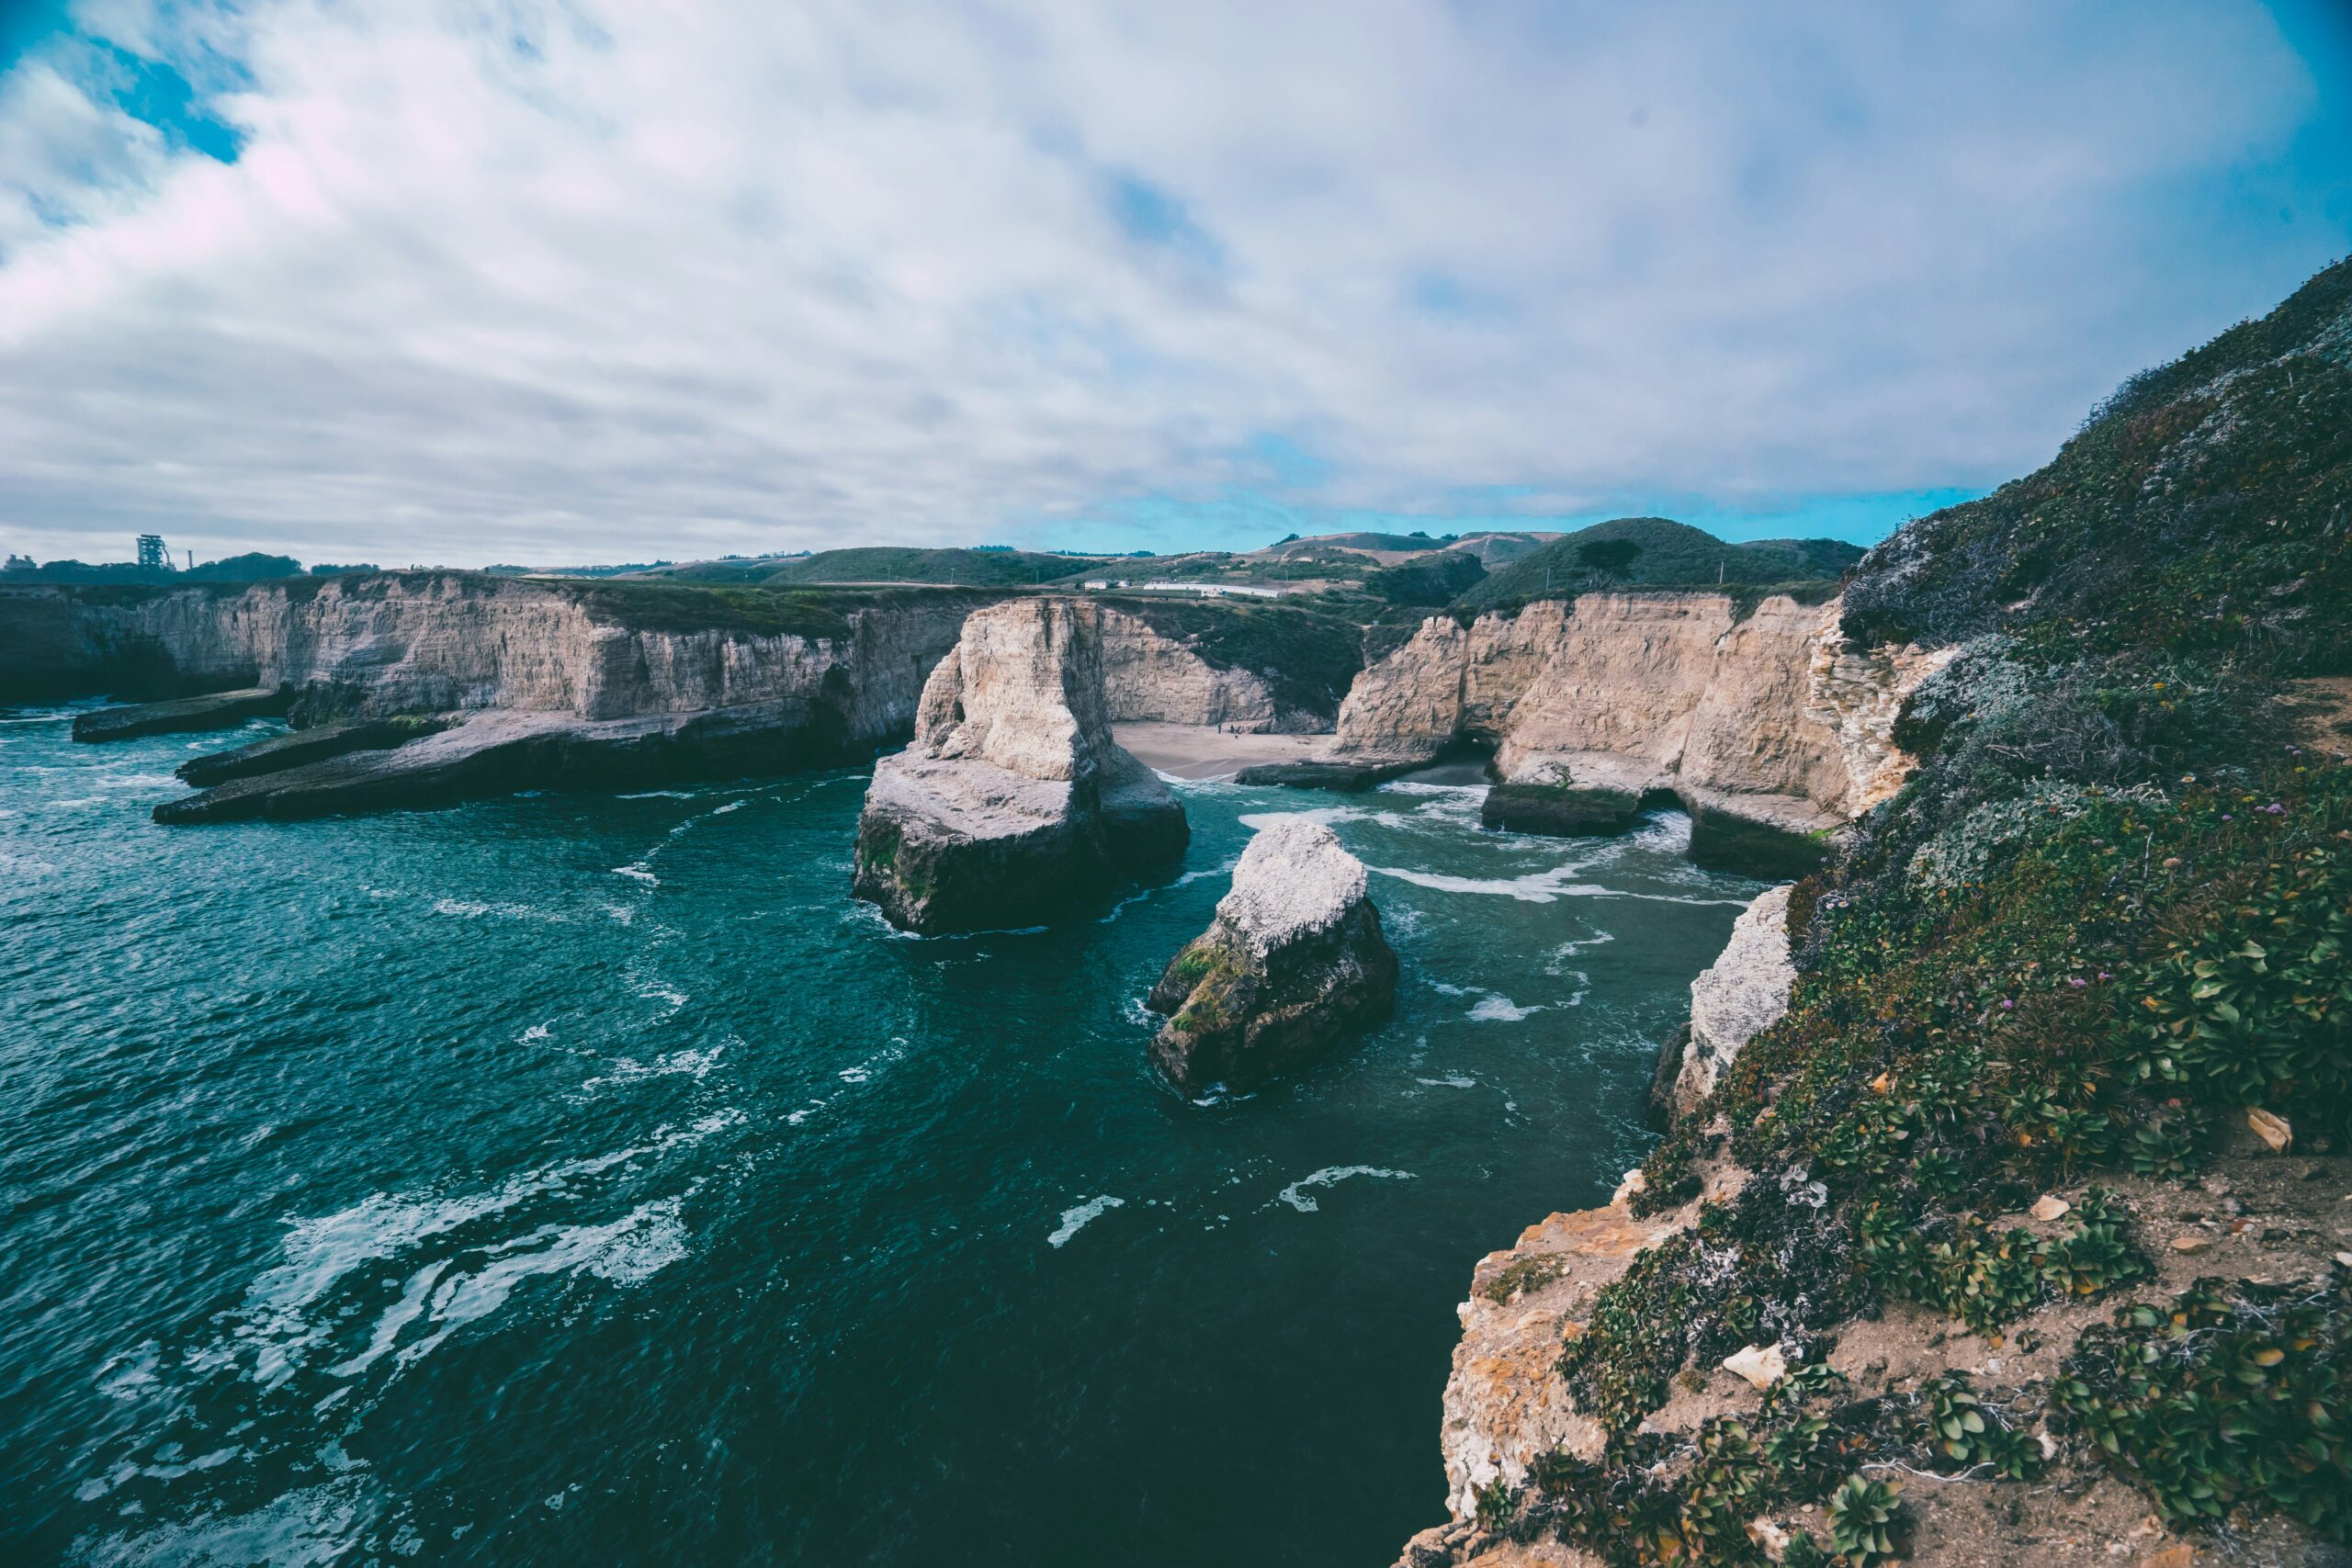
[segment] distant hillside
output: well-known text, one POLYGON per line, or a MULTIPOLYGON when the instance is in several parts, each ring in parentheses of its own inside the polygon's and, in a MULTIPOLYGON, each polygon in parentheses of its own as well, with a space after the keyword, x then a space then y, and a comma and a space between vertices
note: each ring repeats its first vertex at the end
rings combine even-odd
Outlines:
POLYGON ((1394 553, 1426 551, 1442 547, 1456 536, 1435 536, 1424 532, 1403 534, 1357 531, 1286 539, 1256 554, 1262 556, 1285 557, 1311 554, 1319 550, 1374 551, 1394 553))
POLYGON ((1088 558, 1005 550, 870 547, 823 551, 791 561, 763 575, 762 581, 776 585, 837 582, 898 582, 1002 587, 1056 582, 1096 570, 1097 562, 1088 558))
POLYGON ((1489 532, 1465 535, 1446 548, 1450 551, 1474 556, 1489 571, 1523 558, 1560 536, 1556 532, 1489 532))
POLYGON ((2170 364, 2134 376, 2093 413, 2049 465, 1984 499, 1922 518, 1874 550, 1847 594, 1847 625, 1871 636, 1953 640, 1999 629, 2027 633, 2048 647, 2080 642, 2100 650, 2133 646, 2258 655, 2312 673, 2352 671, 2352 261, 2324 269, 2267 317, 2241 324, 2170 364))
POLYGON ((1645 586, 1756 585, 1833 581, 1864 556, 1860 547, 1835 540, 1778 540, 1728 543, 1697 528, 1665 518, 1639 517, 1611 520, 1557 537, 1494 571, 1465 592, 1460 602, 1466 608, 1482 609, 1618 585, 1645 586))

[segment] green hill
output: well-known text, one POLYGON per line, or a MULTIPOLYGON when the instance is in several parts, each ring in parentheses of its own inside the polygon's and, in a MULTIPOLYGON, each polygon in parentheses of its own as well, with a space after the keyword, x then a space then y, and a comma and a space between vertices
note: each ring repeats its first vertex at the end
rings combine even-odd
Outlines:
POLYGON ((1469 609, 1487 609, 1618 586, 1669 587, 1830 582, 1864 556, 1860 547, 1835 540, 1774 540, 1731 544, 1695 527, 1658 516, 1613 519, 1564 536, 1499 567, 1463 594, 1460 604, 1469 609))
POLYGON ((1847 624, 1875 636, 1950 640, 2002 629, 2024 632, 2052 648, 2077 641, 2100 649, 2154 645, 2176 650, 2241 650, 2317 671, 2352 670, 2352 261, 2328 267, 2264 319, 2244 322, 2172 363, 2133 377, 2094 412, 2049 465, 1984 499, 1923 518, 1874 550, 1847 594, 1847 624))
POLYGON ((1002 587, 1048 583, 1080 576, 1096 569, 1097 562, 1088 558, 1004 550, 867 547, 823 551, 791 561, 768 572, 760 580, 775 585, 852 582, 937 584, 1002 587))

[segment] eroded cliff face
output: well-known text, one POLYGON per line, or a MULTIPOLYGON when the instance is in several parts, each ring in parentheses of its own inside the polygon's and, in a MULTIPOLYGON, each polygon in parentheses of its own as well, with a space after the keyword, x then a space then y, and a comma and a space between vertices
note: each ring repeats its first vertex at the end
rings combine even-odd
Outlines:
POLYGON ((1252 671, 1216 667, 1182 643, 1159 633, 1139 617, 1106 606, 1102 609, 1104 702, 1113 722, 1154 722, 1224 728, 1247 733, 1328 731, 1329 722, 1312 714, 1281 711, 1269 682, 1252 671))
MULTIPOLYGON (((399 574, 116 596, 38 588, 0 592, 0 694, 37 699, 126 687, 161 697, 181 691, 290 684, 303 695, 298 717, 373 717, 492 707, 566 714, 593 720, 691 712, 830 694, 852 736, 868 742, 906 732, 925 676, 955 642, 966 615, 988 596, 939 594, 915 604, 852 609, 846 637, 635 626, 543 584, 455 572, 399 574)), ((1109 719, 1303 732, 1329 729, 1329 716, 1282 706, 1261 673, 1218 664, 1133 615, 1102 610, 1102 696, 1109 719)))
POLYGON ((1493 742, 1497 772, 1510 784, 1577 786, 1634 794, 1668 789, 1690 803, 1804 831, 1838 825, 1894 791, 1909 765, 1889 735, 1905 694, 1950 654, 1908 649, 1855 649, 1841 634, 1838 602, 1810 607, 1785 596, 1769 596, 1743 617, 1728 594, 1624 592, 1535 603, 1513 615, 1485 615, 1466 627, 1445 616, 1430 619, 1408 643, 1363 673, 1339 715, 1335 758, 1380 763, 1422 760, 1464 739, 1493 742))
POLYGON ((821 701, 839 719, 845 738, 870 745, 908 728, 924 675, 953 643, 971 603, 944 596, 904 606, 858 608, 846 615, 846 636, 815 637, 729 629, 675 630, 618 623, 575 598, 542 585, 462 573, 421 573, 254 585, 227 593, 197 588, 111 603, 96 596, 71 603, 70 653, 51 660, 90 671, 165 672, 182 688, 290 685, 301 694, 300 716, 374 716, 488 708, 568 714, 585 721, 681 714, 786 701, 821 701))

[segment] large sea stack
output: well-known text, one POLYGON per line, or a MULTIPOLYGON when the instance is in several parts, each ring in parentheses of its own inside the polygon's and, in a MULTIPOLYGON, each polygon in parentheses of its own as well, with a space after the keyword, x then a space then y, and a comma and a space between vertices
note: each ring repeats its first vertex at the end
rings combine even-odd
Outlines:
POLYGON ((1321 1055, 1386 1018, 1393 1008, 1398 964, 1383 934, 1377 909, 1366 896, 1367 873, 1329 828, 1304 818, 1284 818, 1261 831, 1246 848, 1211 927, 1173 959, 1149 998, 1151 1010, 1170 1016, 1149 1046, 1156 1065, 1180 1090, 1193 1097, 1217 1086, 1242 1091, 1321 1055))
POLYGON ((1090 602, 1038 597, 998 604, 969 615, 957 645, 933 671, 923 688, 910 745, 877 762, 857 833, 854 891, 902 929, 928 933, 1034 925, 1181 852, 1189 838, 1183 810, 1157 775, 1113 740, 1104 704, 1102 611, 1090 602))

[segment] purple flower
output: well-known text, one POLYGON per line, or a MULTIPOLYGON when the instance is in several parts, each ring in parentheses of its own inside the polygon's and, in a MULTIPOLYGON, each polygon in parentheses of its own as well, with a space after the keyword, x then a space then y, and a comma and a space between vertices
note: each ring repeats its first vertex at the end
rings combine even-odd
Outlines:
POLYGON ((2282 814, 2285 809, 2281 804, 2273 803, 2262 808, 2266 813, 2274 815, 2282 814))
POLYGON ((2000 1004, 2004 1010, 2013 1009, 2014 1005, 2014 1001, 2005 998, 2000 1004))
POLYGON ((2097 978, 2101 981, 2110 980, 2111 976, 2109 972, 2102 971, 2098 974, 2097 978))
POLYGON ((2088 983, 2079 977, 2070 976, 2067 980, 2069 987, 2075 988, 2085 988, 2088 983))
POLYGON ((2220 819, 2223 821, 2230 821, 2233 819, 2233 814, 2223 813, 2220 819))

